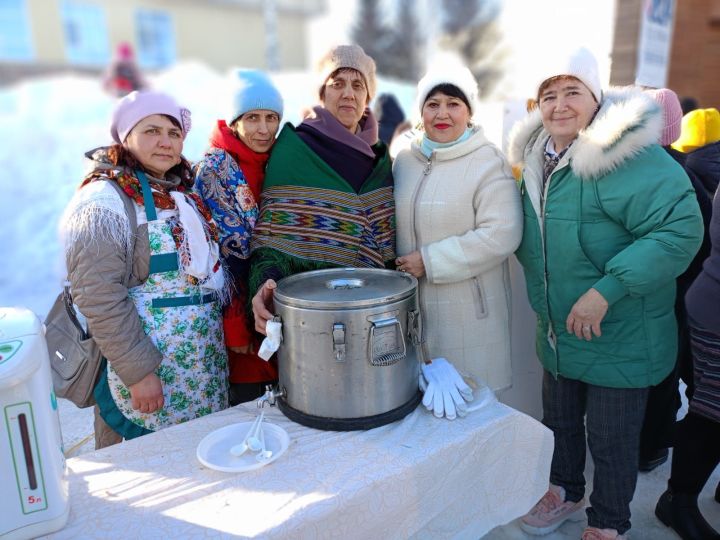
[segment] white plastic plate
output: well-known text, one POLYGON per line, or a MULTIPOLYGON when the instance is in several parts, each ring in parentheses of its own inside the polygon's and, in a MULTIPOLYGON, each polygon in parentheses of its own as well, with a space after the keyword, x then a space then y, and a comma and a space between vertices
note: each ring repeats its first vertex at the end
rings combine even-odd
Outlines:
POLYGON ((261 423, 265 438, 266 448, 274 453, 269 459, 262 461, 256 460, 257 452, 248 450, 240 456, 233 456, 230 451, 232 447, 242 441, 254 422, 244 422, 226 426, 210 433, 204 437, 198 445, 196 454, 199 461, 204 465, 212 469, 224 472, 243 472, 258 469, 274 461, 282 455, 288 448, 290 439, 286 431, 277 425, 266 422, 261 423))

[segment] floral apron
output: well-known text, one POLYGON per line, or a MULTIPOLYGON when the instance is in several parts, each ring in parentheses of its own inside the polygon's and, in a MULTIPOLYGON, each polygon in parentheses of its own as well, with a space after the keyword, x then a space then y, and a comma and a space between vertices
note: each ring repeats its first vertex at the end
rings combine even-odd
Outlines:
POLYGON ((170 220, 158 219, 147 178, 140 172, 147 221, 151 256, 149 276, 146 282, 129 290, 129 296, 135 304, 145 331, 164 357, 155 372, 163 384, 164 407, 152 413, 142 413, 133 409, 129 390, 123 383, 111 365, 107 362, 107 386, 115 406, 123 417, 142 429, 138 430, 124 424, 115 411, 103 416, 111 427, 126 438, 136 436, 180 423, 227 408, 228 404, 227 383, 227 359, 222 328, 222 309, 214 293, 204 293, 200 286, 189 283, 187 277, 179 268, 179 257, 171 230, 173 225, 170 220))

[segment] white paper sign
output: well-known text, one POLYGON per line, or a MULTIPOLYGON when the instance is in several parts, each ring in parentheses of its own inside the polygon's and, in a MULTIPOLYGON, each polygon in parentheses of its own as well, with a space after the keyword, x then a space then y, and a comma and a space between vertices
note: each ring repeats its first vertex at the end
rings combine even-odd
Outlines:
POLYGON ((638 57, 635 84, 656 88, 664 88, 667 84, 667 77, 670 60, 670 51, 675 10, 675 0, 644 0, 638 49, 638 57))

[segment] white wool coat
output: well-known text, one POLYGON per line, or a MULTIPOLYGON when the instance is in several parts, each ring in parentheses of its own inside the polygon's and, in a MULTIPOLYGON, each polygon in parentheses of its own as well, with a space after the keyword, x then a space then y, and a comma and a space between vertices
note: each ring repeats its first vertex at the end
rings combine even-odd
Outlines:
POLYGON ((429 159, 421 153, 418 139, 408 149, 401 151, 393 165, 397 226, 397 251, 400 256, 420 250, 427 275, 419 280, 419 297, 430 358, 445 357, 461 371, 494 390, 511 386, 510 313, 511 297, 508 258, 519 245, 523 227, 520 195, 506 159, 477 126, 470 138, 453 146, 436 149, 429 159))

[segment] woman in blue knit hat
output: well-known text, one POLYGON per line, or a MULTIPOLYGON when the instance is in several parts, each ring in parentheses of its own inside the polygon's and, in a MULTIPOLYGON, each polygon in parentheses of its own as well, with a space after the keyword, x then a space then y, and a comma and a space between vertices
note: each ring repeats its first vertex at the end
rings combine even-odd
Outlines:
POLYGON ((255 70, 238 70, 234 75, 233 95, 225 118, 218 121, 210 137, 210 147, 196 167, 195 187, 211 210, 219 227, 221 255, 234 281, 234 292, 230 304, 225 307, 223 317, 226 344, 229 358, 230 404, 234 405, 254 399, 263 393, 264 386, 277 380, 277 367, 273 361, 267 362, 258 357, 256 343, 251 326, 246 317, 247 280, 250 237, 256 221, 266 164, 283 114, 283 98, 266 73, 255 70))

